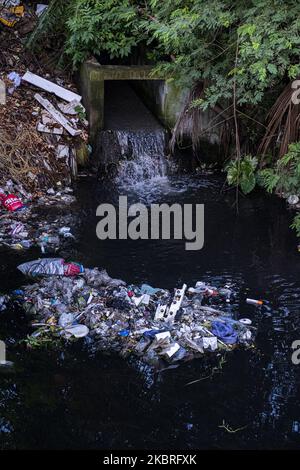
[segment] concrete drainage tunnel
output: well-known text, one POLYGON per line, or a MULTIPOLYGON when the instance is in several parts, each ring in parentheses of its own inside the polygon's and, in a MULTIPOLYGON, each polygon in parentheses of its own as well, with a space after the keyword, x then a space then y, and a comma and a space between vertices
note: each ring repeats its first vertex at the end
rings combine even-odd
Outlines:
POLYGON ((111 176, 115 176, 124 182, 133 178, 137 181, 158 176, 163 176, 166 172, 167 163, 165 157, 168 147, 168 132, 144 103, 134 87, 129 81, 106 81, 104 96, 104 125, 97 139, 96 152, 100 169, 111 176))

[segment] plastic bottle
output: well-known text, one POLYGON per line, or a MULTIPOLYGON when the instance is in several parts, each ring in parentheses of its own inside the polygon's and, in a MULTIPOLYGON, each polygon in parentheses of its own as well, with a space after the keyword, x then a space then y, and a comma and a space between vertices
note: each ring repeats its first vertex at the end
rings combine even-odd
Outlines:
POLYGON ((60 240, 58 236, 46 236, 42 237, 42 242, 45 243, 57 245, 60 243, 60 240))
POLYGON ((1 203, 8 211, 13 212, 23 208, 24 206, 22 202, 18 197, 13 194, 9 194, 7 195, 4 193, 0 193, 0 201, 1 203))
POLYGON ((29 240, 23 240, 20 242, 23 248, 27 248, 27 249, 31 247, 32 245, 31 241, 29 240))
POLYGON ((259 306, 261 306, 265 303, 264 302, 263 300, 258 300, 247 298, 246 301, 247 305, 248 304, 259 306))

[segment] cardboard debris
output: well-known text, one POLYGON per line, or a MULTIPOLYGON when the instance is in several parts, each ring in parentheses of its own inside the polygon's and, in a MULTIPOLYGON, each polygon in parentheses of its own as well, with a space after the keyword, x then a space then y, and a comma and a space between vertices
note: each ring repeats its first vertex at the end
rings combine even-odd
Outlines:
POLYGON ((39 94, 35 94, 34 96, 37 101, 49 112, 54 119, 66 129, 68 133, 74 137, 80 135, 82 130, 74 129, 69 121, 64 117, 62 113, 55 108, 50 101, 44 98, 40 95, 39 94))
POLYGON ((56 84, 28 71, 23 75, 22 80, 23 80, 48 92, 52 93, 68 102, 77 101, 75 102, 80 102, 82 98, 81 96, 56 84))

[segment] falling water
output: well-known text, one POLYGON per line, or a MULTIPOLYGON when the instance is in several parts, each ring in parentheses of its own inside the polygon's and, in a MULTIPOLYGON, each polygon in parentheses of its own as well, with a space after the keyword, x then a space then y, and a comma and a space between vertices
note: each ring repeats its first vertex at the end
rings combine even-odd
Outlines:
POLYGON ((126 192, 149 194, 156 191, 155 186, 162 186, 166 184, 168 171, 168 161, 166 157, 168 145, 168 133, 144 104, 129 84, 122 82, 108 82, 105 93, 105 129, 99 133, 98 150, 100 160, 104 167, 108 169, 109 174, 115 175, 115 183, 126 192))
POLYGON ((151 180, 155 180, 166 177, 167 173, 167 160, 165 155, 166 145, 166 132, 162 129, 150 131, 141 130, 137 131, 116 131, 117 138, 121 151, 122 158, 119 164, 119 169, 117 177, 117 182, 122 185, 129 186, 134 185, 151 180))

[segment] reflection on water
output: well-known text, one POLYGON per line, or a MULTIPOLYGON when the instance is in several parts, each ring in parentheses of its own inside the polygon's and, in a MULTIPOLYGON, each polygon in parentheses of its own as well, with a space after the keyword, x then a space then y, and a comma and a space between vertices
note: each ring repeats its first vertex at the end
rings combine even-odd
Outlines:
MULTIPOLYGON (((96 206, 102 202, 117 202, 119 193, 116 188, 100 189, 96 182, 88 180, 78 187, 79 213, 84 221, 81 238, 71 255, 88 266, 104 266, 112 276, 124 278, 127 282, 146 283, 171 289, 185 281, 191 286, 198 280, 208 280, 216 285, 231 284, 237 293, 235 301, 227 307, 233 314, 251 318, 258 331, 257 350, 232 352, 221 367, 217 358, 198 360, 154 376, 148 367, 112 356, 99 355, 90 357, 87 347, 78 343, 68 351, 41 353, 13 347, 17 340, 27 334, 27 320, 18 312, 1 314, 0 337, 8 342, 8 358, 17 363, 17 373, 11 376, 0 376, 0 439, 2 448, 159 448, 164 449, 219 448, 297 448, 300 443, 300 368, 291 363, 291 343, 300 337, 300 309, 299 254, 296 249, 296 239, 289 227, 292 218, 282 201, 257 193, 247 198, 240 197, 239 216, 234 205, 234 192, 223 191, 222 177, 200 177, 194 178, 174 177, 152 180, 142 191, 122 187, 121 194, 129 196, 130 202, 205 203, 205 246, 200 252, 185 252, 184 241, 99 241, 96 237, 96 206), (245 303, 245 297, 269 299, 271 310, 259 310, 245 303), (245 427, 232 435, 219 426, 224 422, 233 428, 245 427), (216 365, 215 373, 207 379, 212 369, 216 365)), ((20 261, 19 255, 1 254, 0 279, 7 289, 21 283, 22 276, 15 277, 15 267, 20 261)), ((30 258, 38 253, 26 253, 21 259, 30 258)))

